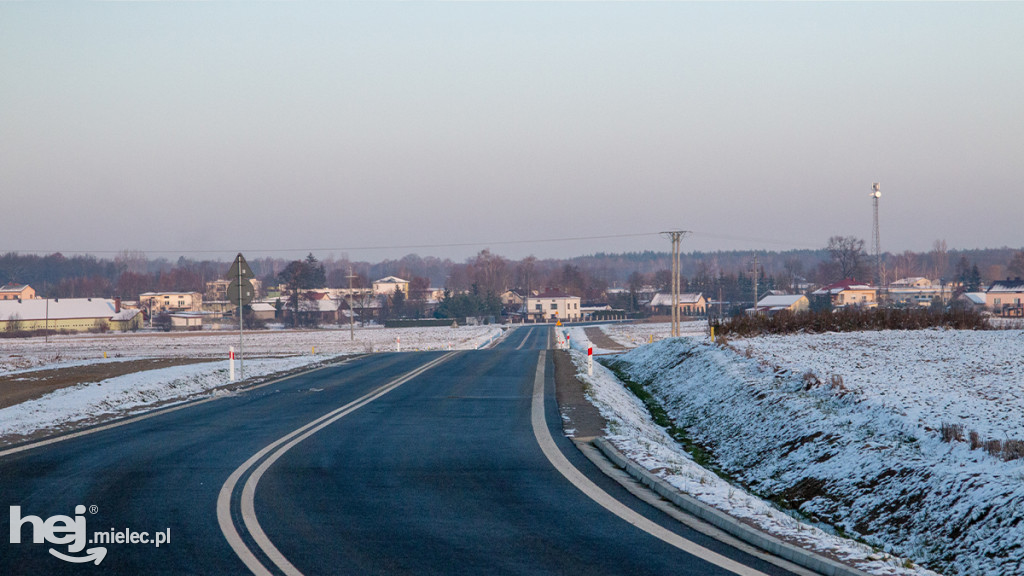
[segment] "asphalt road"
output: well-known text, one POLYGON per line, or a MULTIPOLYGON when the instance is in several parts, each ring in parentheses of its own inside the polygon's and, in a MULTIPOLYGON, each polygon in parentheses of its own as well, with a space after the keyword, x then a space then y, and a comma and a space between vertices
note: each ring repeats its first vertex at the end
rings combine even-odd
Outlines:
POLYGON ((409 353, 372 355, 281 382, 58 443, 0 457, 0 573, 7 574, 577 574, 646 574, 707 575, 736 573, 685 552, 584 493, 542 450, 536 426, 546 427, 555 448, 582 477, 641 517, 705 548, 771 575, 785 572, 692 531, 631 496, 594 467, 561 433, 545 327, 518 328, 492 350, 451 353, 409 353), (65 526, 55 515, 78 517, 90 539, 95 532, 171 532, 166 544, 88 544, 76 550, 77 534, 56 531, 49 542, 32 543, 32 533, 65 526), (100 565, 71 563, 53 556, 51 549, 75 559, 97 545, 107 549, 100 565), (10 543, 11 506, 19 506, 21 544, 10 543), (542 400, 544 418, 530 420, 542 400), (317 427, 302 428, 326 416, 317 427))

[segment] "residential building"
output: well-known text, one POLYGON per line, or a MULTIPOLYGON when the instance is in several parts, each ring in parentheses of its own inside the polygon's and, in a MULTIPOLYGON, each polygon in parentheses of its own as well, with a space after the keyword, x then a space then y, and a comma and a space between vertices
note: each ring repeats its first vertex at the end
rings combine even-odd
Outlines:
POLYGON ((808 298, 803 295, 770 295, 761 299, 756 305, 756 307, 747 310, 747 314, 764 314, 773 315, 784 311, 795 313, 806 311, 810 309, 810 303, 808 298))
POLYGON ((554 321, 580 321, 582 313, 580 308, 581 298, 556 291, 551 291, 529 296, 524 301, 524 317, 533 321, 545 322, 554 321))
POLYGON ((120 329, 126 326, 130 327, 137 317, 138 310, 133 314, 120 309, 120 301, 98 298, 55 299, 0 300, 0 330, 13 330, 30 331, 47 329, 51 330, 76 332, 85 331, 103 331, 114 327, 120 329))
POLYGON ((0 300, 27 300, 36 298, 36 291, 27 285, 9 284, 0 287, 0 300))
MULTIPOLYGON (((678 295, 679 299, 678 303, 679 311, 683 316, 702 316, 706 314, 707 310, 707 302, 702 293, 682 293, 678 295)), ((665 315, 670 315, 672 311, 672 294, 660 293, 656 293, 648 305, 654 314, 665 315)))
MULTIPOLYGON (((206 291, 204 298, 210 301, 228 301, 227 293, 229 285, 234 279, 223 279, 206 283, 206 291)), ((254 298, 258 298, 262 297, 262 282, 254 278, 249 280, 253 288, 254 294, 254 298)))
POLYGON ((198 312, 202 311, 203 295, 198 292, 150 292, 139 295, 139 306, 153 315, 163 312, 173 313, 184 312, 198 312))
POLYGON ((872 307, 877 306, 877 288, 872 286, 858 283, 852 279, 845 279, 812 292, 812 296, 820 298, 828 298, 833 307, 844 307, 849 306, 872 307))
POLYGON ((994 313, 1004 316, 1019 317, 1024 316, 1024 280, 1018 277, 1013 280, 1008 278, 1004 281, 997 281, 992 283, 986 292, 986 307, 994 313))
POLYGON ((946 304, 955 292, 955 287, 951 284, 944 285, 939 281, 933 281, 926 278, 915 277, 898 280, 890 284, 887 291, 887 299, 895 304, 925 306, 930 306, 937 297, 946 304))
POLYGON ((407 295, 409 294, 409 281, 393 276, 389 276, 384 278, 377 280, 372 283, 373 293, 379 295, 392 295, 396 290, 400 290, 407 295))

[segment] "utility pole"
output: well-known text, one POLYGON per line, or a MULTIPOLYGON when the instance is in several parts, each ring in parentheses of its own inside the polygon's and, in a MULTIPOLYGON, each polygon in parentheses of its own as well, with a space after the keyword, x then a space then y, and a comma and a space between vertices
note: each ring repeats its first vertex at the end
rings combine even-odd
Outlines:
POLYGON ((672 304, 672 320, 671 337, 678 337, 681 335, 679 306, 680 300, 679 294, 680 284, 680 245, 682 238, 689 234, 689 231, 668 231, 661 234, 671 239, 672 243, 672 296, 671 300, 672 304))
POLYGON ((349 265, 349 273, 347 277, 349 281, 349 291, 350 333, 350 340, 354 341, 354 326, 353 287, 353 280, 356 276, 353 274, 352 267, 349 265))
POLYGON ((754 298, 754 311, 756 317, 757 315, 758 291, 759 270, 758 267, 758 257, 755 253, 753 260, 753 276, 754 298))

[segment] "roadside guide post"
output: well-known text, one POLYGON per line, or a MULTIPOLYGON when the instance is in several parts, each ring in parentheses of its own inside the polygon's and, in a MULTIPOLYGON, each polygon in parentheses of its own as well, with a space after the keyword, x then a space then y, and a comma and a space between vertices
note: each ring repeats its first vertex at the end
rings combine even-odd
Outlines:
POLYGON ((235 381, 235 354, 234 347, 230 345, 229 350, 229 369, 230 381, 235 381))
POLYGON ((588 346, 587 367, 589 376, 592 376, 593 372, 593 348, 588 346))

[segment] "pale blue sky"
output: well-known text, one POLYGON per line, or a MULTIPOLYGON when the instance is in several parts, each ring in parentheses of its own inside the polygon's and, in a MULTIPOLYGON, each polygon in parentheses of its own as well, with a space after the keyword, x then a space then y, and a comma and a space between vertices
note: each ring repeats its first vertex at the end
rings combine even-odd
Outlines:
POLYGON ((161 251, 298 249, 347 249, 353 258, 376 260, 409 252, 463 258, 486 246, 511 257, 668 248, 658 236, 535 245, 500 245, 498 241, 694 230, 684 250, 820 248, 834 233, 871 239, 870 184, 882 182, 882 245, 887 251, 926 250, 938 238, 955 248, 1023 246, 1024 192, 1024 4, 1018 3, 568 3, 0 3, 0 183, 7 215, 0 230, 0 251, 161 251), (357 247, 480 242, 468 247, 360 251, 357 247))

